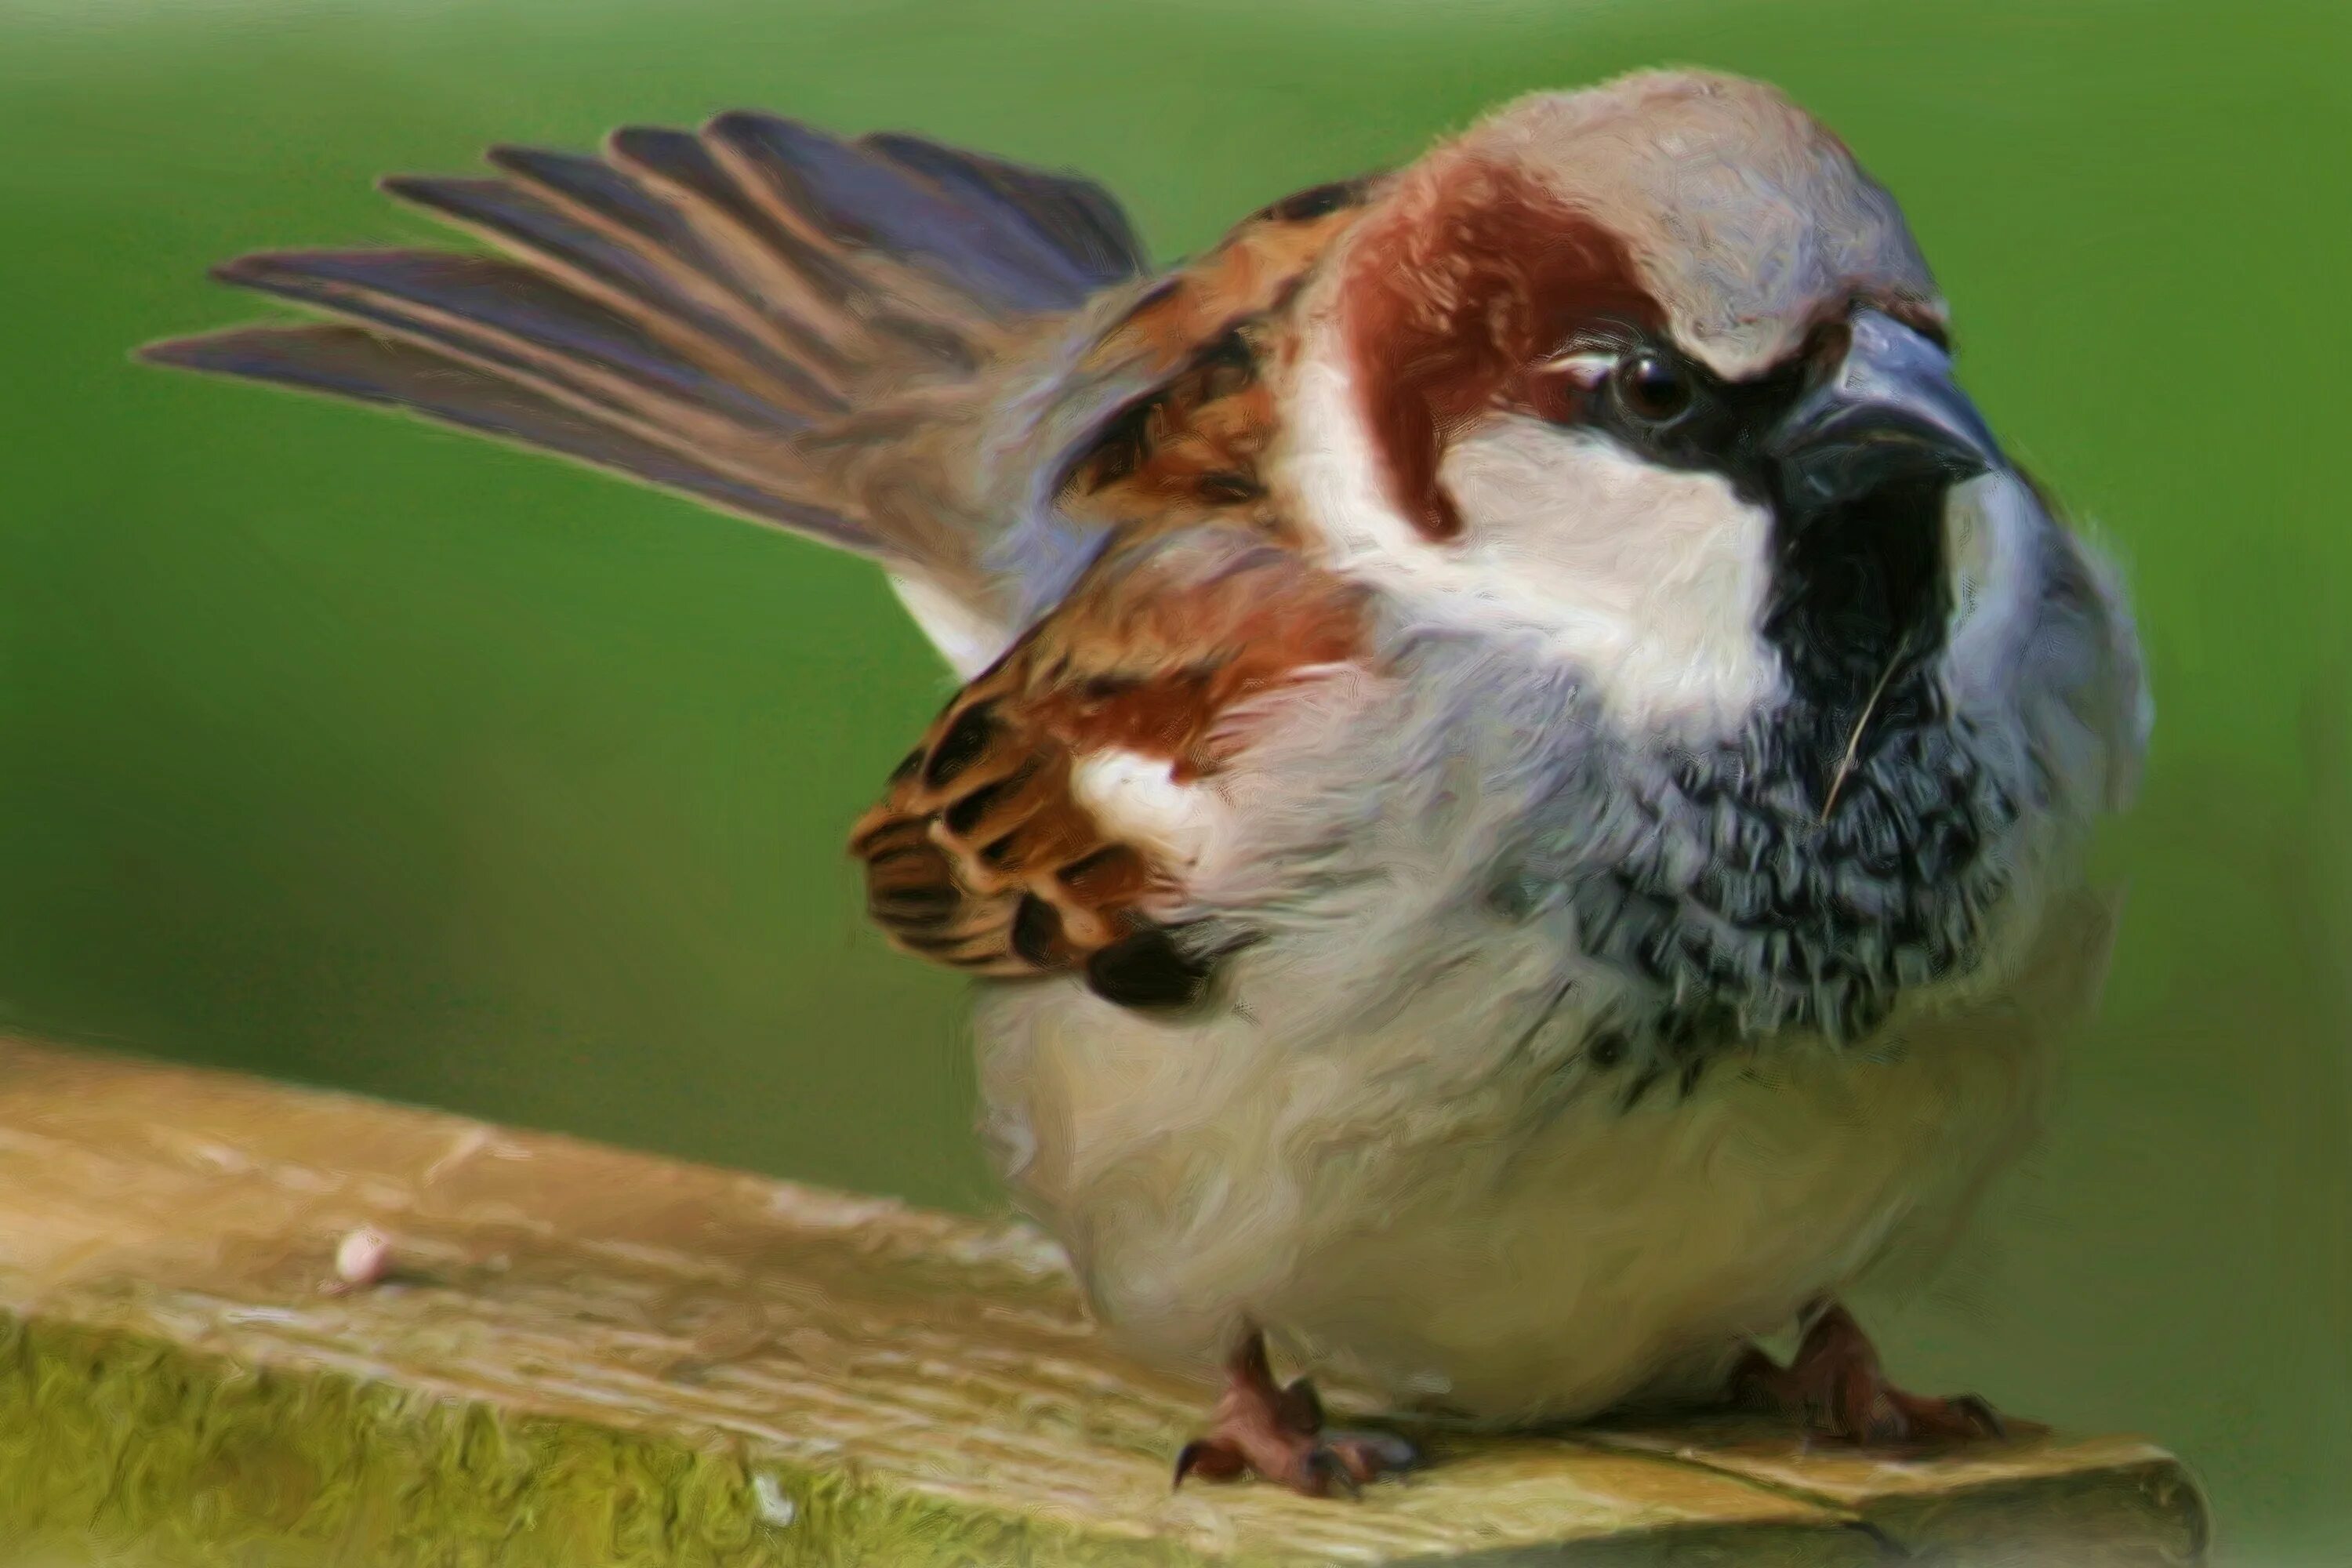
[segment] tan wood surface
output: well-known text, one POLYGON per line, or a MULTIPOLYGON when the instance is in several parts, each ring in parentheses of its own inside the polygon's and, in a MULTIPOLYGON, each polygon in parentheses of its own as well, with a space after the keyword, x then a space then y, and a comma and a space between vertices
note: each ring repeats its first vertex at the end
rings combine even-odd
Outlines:
POLYGON ((1302 1500, 1265 1487, 1169 1487, 1169 1458, 1207 1407, 1205 1391, 1129 1367, 1098 1342, 1051 1247, 1033 1233, 434 1114, 226 1077, 0 1039, 0 1537, 64 1561, 180 1564, 450 1563, 2185 1563, 2202 1555, 2203 1504, 2178 1463, 2127 1438, 2043 1439, 1915 1463, 1814 1451, 1753 1424, 1454 1444, 1427 1472, 1349 1502, 1302 1500), (338 1239, 364 1226, 393 1239, 395 1278, 376 1288, 330 1294, 338 1239))

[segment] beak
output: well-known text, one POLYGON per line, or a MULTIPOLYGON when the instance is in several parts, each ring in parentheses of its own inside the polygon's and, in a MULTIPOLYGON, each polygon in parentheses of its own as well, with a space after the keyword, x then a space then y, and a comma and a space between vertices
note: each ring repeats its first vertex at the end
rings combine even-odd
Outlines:
POLYGON ((1906 481, 1956 483, 2007 465, 1993 437, 1970 401, 1952 380, 1950 356, 1930 340, 1878 310, 1863 309, 1852 317, 1847 352, 1832 376, 1800 401, 1769 439, 1769 449, 1781 468, 1793 497, 1809 510, 1833 508, 1906 481))

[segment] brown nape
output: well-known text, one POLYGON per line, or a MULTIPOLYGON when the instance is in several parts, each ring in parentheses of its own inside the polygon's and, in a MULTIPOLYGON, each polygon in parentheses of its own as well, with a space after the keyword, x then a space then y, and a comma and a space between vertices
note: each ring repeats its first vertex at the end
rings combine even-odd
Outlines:
POLYGON ((1421 183, 1353 245, 1341 290, 1350 302, 1345 328, 1366 416, 1400 510, 1433 540, 1458 534, 1461 521, 1438 480, 1439 467, 1452 434, 1503 396, 1530 362, 1557 352, 1580 327, 1609 321, 1654 331, 1664 314, 1644 288, 1622 243, 1588 215, 1566 205, 1525 175, 1493 164, 1465 163, 1421 183))

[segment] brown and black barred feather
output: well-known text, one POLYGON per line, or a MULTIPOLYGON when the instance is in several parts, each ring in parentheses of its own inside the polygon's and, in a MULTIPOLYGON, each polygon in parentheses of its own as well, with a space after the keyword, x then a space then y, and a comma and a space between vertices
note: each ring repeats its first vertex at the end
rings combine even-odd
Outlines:
POLYGON ((854 829, 849 847, 867 866, 869 913, 902 949, 977 973, 1006 978, 1076 970, 1108 999, 1134 1005, 1177 1005, 1199 995, 1214 953, 1181 939, 1184 868, 1106 832, 1073 790, 1074 771, 1087 756, 1109 750, 1163 762, 1177 783, 1212 781, 1248 742, 1236 716, 1255 701, 1360 653, 1363 633, 1360 594, 1244 521, 1210 521, 1136 538, 1103 560, 1062 605, 947 706, 919 745, 895 770, 884 798, 854 829))

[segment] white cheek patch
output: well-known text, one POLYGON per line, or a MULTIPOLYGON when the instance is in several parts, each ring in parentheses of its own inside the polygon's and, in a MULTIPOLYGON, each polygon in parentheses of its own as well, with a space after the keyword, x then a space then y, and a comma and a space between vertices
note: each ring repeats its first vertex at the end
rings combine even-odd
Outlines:
POLYGON ((1230 837, 1230 807, 1210 784, 1177 783, 1169 761, 1119 749, 1095 752, 1077 759, 1072 770, 1071 793, 1109 837, 1144 848, 1173 871, 1189 871, 1211 857, 1230 837))
POLYGON ((1439 473, 1465 524, 1450 572, 1502 616, 1545 631, 1566 659, 1594 675, 1599 696, 1617 718, 1641 727, 1730 729, 1781 688, 1780 664, 1759 629, 1769 583, 1770 515, 1765 508, 1745 502, 1719 474, 1664 468, 1642 460, 1599 436, 1518 417, 1497 417, 1454 443, 1439 473))
POLYGON ((1439 474, 1465 524, 1462 538, 1433 542, 1397 511, 1381 481, 1378 456, 1357 410, 1347 370, 1327 353, 1302 366, 1288 468, 1309 520, 1326 537, 1339 568, 1380 584, 1416 613, 1457 626, 1531 631, 1546 637, 1564 660, 1586 674, 1611 716, 1637 733, 1664 732, 1693 741, 1729 733, 1785 687, 1780 659, 1759 633, 1769 575, 1770 515, 1741 500, 1720 476, 1668 469, 1640 461, 1601 437, 1502 416, 1454 442, 1439 474))

